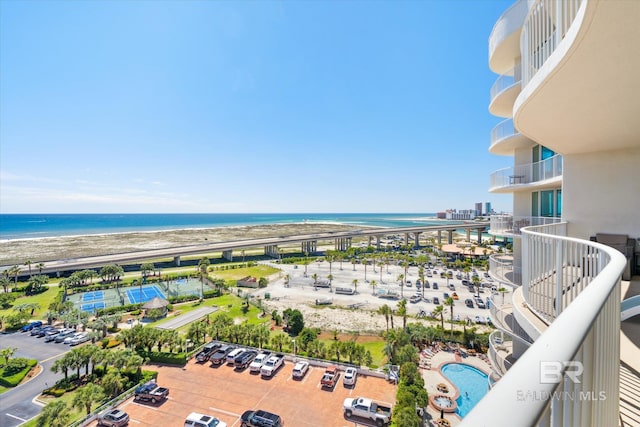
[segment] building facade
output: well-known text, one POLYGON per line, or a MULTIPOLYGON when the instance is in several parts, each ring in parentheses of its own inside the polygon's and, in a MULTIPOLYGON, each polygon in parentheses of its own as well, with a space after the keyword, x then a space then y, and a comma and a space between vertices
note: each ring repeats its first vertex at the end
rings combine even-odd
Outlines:
POLYGON ((493 296, 492 317, 498 329, 491 336, 489 353, 498 383, 464 420, 464 424, 478 425, 489 419, 496 425, 508 425, 518 418, 520 425, 619 425, 620 287, 624 272, 637 265, 640 242, 640 167, 640 97, 640 88, 636 76, 640 75, 640 2, 597 0, 518 0, 496 22, 489 39, 489 66, 498 76, 490 95, 489 112, 502 119, 492 131, 489 152, 512 159, 512 165, 491 173, 490 192, 513 195, 513 215, 492 215, 490 234, 513 239, 513 255, 492 257, 489 272, 509 290, 508 297, 493 296), (635 246, 630 257, 611 247, 590 241, 598 235, 613 235, 635 246), (545 363, 560 367, 551 378, 543 376, 545 363), (567 366, 580 367, 579 382, 567 366), (595 393, 604 398, 586 399, 595 393))

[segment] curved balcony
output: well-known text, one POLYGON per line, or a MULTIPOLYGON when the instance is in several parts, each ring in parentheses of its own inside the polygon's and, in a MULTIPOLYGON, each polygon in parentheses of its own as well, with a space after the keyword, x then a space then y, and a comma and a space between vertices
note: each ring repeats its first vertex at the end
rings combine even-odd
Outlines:
MULTIPOLYGON (((491 276, 502 284, 505 284, 509 286, 520 286, 521 282, 521 268, 514 265, 514 259, 512 255, 494 254, 489 257, 489 272, 491 276)), ((497 235, 509 235, 506 233, 501 233, 497 235)), ((490 234, 493 234, 490 229, 490 234)))
POLYGON ((562 177, 562 155, 556 155, 542 161, 526 164, 514 165, 516 166, 501 169, 491 174, 490 179, 490 192, 503 193, 510 193, 524 187, 528 190, 535 188, 553 188, 560 185, 562 177))
POLYGON ((513 298, 514 294, 513 290, 506 287, 501 287, 500 290, 492 294, 490 298, 490 307, 491 319, 494 326, 500 330, 508 334, 514 338, 521 344, 527 347, 531 345, 534 341, 531 337, 517 322, 513 313, 513 298))
POLYGON ((492 367, 497 374, 501 377, 507 373, 507 372, 512 366, 515 361, 513 357, 513 343, 512 338, 510 335, 499 330, 494 330, 489 337, 489 348, 488 355, 490 359, 492 367))
POLYGON ((492 154, 501 155, 513 155, 515 149, 524 147, 533 146, 533 142, 519 132, 514 127, 513 120, 509 118, 499 123, 492 129, 490 138, 491 140, 491 144, 489 150, 492 154))
POLYGON ((492 71, 498 74, 503 74, 513 66, 516 59, 520 57, 520 39, 522 27, 526 19, 529 9, 529 1, 525 0, 519 0, 504 12, 496 22, 489 38, 489 65, 492 71))
POLYGON ((496 425, 511 425, 516 418, 520 424, 542 426, 565 425, 618 425, 619 414, 620 324, 620 282, 626 263, 625 257, 615 249, 597 243, 562 236, 566 223, 526 228, 523 232, 523 295, 530 308, 547 317, 550 325, 489 392, 464 419, 461 425, 478 426, 489 420, 496 425), (580 398, 595 395, 599 398, 580 398), (582 371, 577 379, 577 370, 582 371))
POLYGON ((490 234, 500 236, 511 237, 511 238, 520 236, 522 228, 530 226, 548 225, 558 223, 562 220, 558 217, 545 217, 523 216, 499 215, 493 215, 490 219, 490 234))
POLYGON ((512 117, 514 103, 521 89, 521 80, 520 65, 518 65, 506 73, 498 77, 490 91, 490 99, 489 110, 492 115, 503 117, 512 117))
POLYGON ((637 1, 576 0, 536 0, 523 27, 521 40, 522 62, 522 90, 514 104, 513 113, 516 126, 521 133, 557 152, 569 154, 619 150, 637 147, 640 123, 637 119, 639 109, 640 89, 637 79, 640 69, 640 55, 631 53, 638 51, 640 5, 637 1), (544 125, 550 123, 562 124, 557 126, 544 125))

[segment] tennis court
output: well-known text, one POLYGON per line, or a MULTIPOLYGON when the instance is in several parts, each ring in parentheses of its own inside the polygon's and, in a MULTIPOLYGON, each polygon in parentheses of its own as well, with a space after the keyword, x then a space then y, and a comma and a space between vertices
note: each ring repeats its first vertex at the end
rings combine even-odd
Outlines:
POLYGON ((82 304, 81 306, 81 310, 87 312, 96 312, 97 310, 105 308, 105 303, 103 302, 95 302, 97 303, 92 303, 82 304))
POLYGON ((141 288, 130 288, 126 290, 126 294, 131 304, 137 304, 146 302, 151 300, 156 297, 158 297, 162 299, 166 299, 166 297, 156 285, 148 285, 141 288))
POLYGON ((102 300, 104 299, 104 295, 103 291, 92 291, 90 292, 85 292, 82 296, 82 301, 93 301, 102 300))

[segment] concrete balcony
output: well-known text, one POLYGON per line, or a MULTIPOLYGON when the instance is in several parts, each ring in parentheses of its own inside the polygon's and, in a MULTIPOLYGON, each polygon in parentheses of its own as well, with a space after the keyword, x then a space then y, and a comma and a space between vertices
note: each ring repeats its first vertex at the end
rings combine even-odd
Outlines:
POLYGON ((521 89, 521 81, 520 64, 508 71, 509 72, 498 77, 490 91, 490 100, 489 109, 490 113, 496 116, 511 118, 513 113, 513 106, 518 95, 521 89))
POLYGON ((488 355, 494 372, 500 377, 506 374, 507 372, 515 362, 513 355, 513 344, 512 337, 508 334, 500 330, 494 330, 489 337, 489 348, 488 355))
POLYGON ((561 219, 557 217, 544 217, 522 216, 500 215, 492 215, 490 219, 490 228, 489 233, 498 236, 511 237, 511 238, 520 236, 522 228, 530 226, 535 226, 559 223, 561 219))
POLYGON ((534 189, 554 188, 561 184, 562 176, 562 155, 556 155, 542 161, 525 164, 521 164, 498 170, 490 175, 490 192, 501 193, 510 193, 520 190, 525 190, 530 191, 534 189))
POLYGON ((492 154, 499 155, 513 155, 516 149, 533 146, 534 143, 515 129, 512 119, 506 119, 496 125, 491 132, 491 142, 489 150, 492 154))
MULTIPOLYGON (((521 268, 514 265, 514 259, 512 255, 498 254, 494 254, 489 257, 489 274, 502 285, 511 286, 521 286, 521 268)), ((501 233, 500 236, 510 236, 506 233, 501 233)))
POLYGON ((522 27, 526 19, 529 9, 529 1, 525 0, 518 0, 504 12, 496 22, 489 37, 489 66, 491 70, 498 74, 503 74, 513 66, 516 60, 520 58, 520 39, 522 27))

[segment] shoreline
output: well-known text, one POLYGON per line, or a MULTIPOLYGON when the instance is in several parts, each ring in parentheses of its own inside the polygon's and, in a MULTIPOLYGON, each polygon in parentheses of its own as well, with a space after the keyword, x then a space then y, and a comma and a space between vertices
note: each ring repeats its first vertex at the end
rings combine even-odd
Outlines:
POLYGON ((27 260, 31 260, 35 265, 39 262, 52 261, 68 258, 75 258, 92 256, 107 255, 153 249, 158 249, 192 245, 205 241, 212 243, 287 235, 310 234, 337 231, 347 231, 372 227, 359 224, 321 223, 288 223, 200 228, 98 234, 9 240, 0 242, 0 266, 21 265, 27 260))

